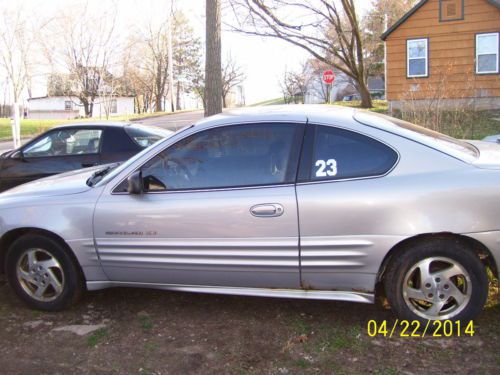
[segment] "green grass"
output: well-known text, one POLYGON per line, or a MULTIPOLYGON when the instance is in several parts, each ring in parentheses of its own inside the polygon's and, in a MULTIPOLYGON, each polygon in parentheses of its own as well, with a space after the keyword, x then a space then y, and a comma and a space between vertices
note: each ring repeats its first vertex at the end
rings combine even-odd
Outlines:
MULTIPOLYGON (((372 101, 373 107, 368 109, 369 110, 373 112, 385 114, 387 114, 388 110, 388 105, 387 101, 383 100, 374 100, 372 101)), ((357 108, 361 108, 361 102, 359 101, 337 101, 332 103, 332 105, 337 105, 341 106, 357 108)))
MULTIPOLYGON (((69 120, 59 119, 21 119, 21 137, 31 137, 39 134, 55 126, 66 124, 91 121, 123 121, 138 120, 152 117, 168 115, 184 112, 190 112, 188 111, 179 111, 175 112, 163 112, 147 113, 116 116, 112 116, 108 119, 95 117, 93 118, 73 119, 69 120)), ((12 132, 11 123, 9 118, 0 118, 0 140, 12 140, 12 132)))
POLYGON ((250 107, 260 106, 277 105, 285 104, 283 98, 274 98, 276 99, 272 99, 264 101, 263 101, 250 105, 250 107))
POLYGON ((297 366, 303 369, 304 369, 310 366, 310 364, 306 359, 302 358, 299 358, 295 363, 297 366))
POLYGON ((365 343, 361 339, 361 329, 358 327, 347 328, 342 325, 329 324, 327 325, 323 325, 317 334, 318 334, 319 341, 316 347, 317 352, 329 351, 330 352, 336 352, 342 350, 346 350, 361 351, 364 347, 365 343))
POLYGON ((145 314, 142 314, 138 316, 138 319, 143 330, 144 331, 150 331, 153 327, 153 323, 150 316, 145 314))
POLYGON ((108 330, 104 328, 100 328, 87 338, 87 346, 91 348, 94 348, 101 341, 106 337, 108 336, 108 330))

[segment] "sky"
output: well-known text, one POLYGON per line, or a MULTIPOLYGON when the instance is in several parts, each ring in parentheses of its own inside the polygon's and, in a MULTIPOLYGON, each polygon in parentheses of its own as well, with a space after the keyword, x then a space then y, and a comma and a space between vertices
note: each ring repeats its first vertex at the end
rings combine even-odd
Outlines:
MULTIPOLYGON (((273 38, 264 38, 253 36, 249 36, 229 31, 227 26, 223 26, 222 37, 222 59, 230 55, 243 69, 247 78, 243 84, 247 104, 263 101, 280 97, 279 80, 285 70, 297 69, 301 63, 310 57, 307 52, 286 42, 273 38)), ((156 23, 161 22, 168 13, 169 0, 15 0, 0 0, 0 8, 11 5, 17 1, 21 2, 28 10, 36 14, 49 16, 55 13, 60 9, 77 9, 82 6, 88 5, 94 12, 99 13, 103 8, 111 7, 116 3, 118 11, 117 15, 118 29, 123 31, 135 24, 156 23)), ((204 41, 205 33, 205 0, 174 0, 176 7, 185 13, 196 35, 204 41)), ((34 86, 33 96, 45 96, 45 79, 39 78, 34 86)), ((358 12, 362 15, 371 7, 371 0, 356 0, 358 12)), ((229 22, 227 12, 223 16, 222 23, 229 22)))

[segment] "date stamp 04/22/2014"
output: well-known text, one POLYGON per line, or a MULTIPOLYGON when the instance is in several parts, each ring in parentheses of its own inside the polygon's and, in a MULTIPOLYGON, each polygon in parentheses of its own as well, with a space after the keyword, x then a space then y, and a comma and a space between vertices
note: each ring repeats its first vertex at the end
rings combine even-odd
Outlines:
POLYGON ((379 322, 375 320, 369 320, 367 324, 367 334, 371 337, 379 336, 384 337, 413 337, 417 338, 432 337, 454 337, 467 336, 471 337, 475 334, 473 320, 463 323, 459 321, 445 320, 429 320, 424 324, 417 320, 401 320, 397 319, 393 322, 383 320, 379 322))

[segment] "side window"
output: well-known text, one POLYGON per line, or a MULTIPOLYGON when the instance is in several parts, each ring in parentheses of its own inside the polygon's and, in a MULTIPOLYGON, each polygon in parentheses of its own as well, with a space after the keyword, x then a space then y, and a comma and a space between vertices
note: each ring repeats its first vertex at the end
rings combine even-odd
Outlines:
POLYGON ((310 180, 314 181, 325 180, 334 180, 375 176, 383 175, 391 169, 397 161, 398 155, 393 149, 369 137, 353 132, 329 126, 317 126, 313 140, 312 157, 310 164, 310 180))
POLYGON ((35 143, 26 147, 23 151, 24 157, 37 157, 91 154, 98 153, 101 139, 102 131, 98 129, 71 129, 58 130, 52 131, 35 143))
POLYGON ((103 153, 117 153, 124 152, 129 153, 134 152, 134 153, 138 152, 139 148, 130 138, 126 133, 124 129, 120 127, 107 127, 105 131, 102 150, 103 153))
POLYGON ((302 132, 302 127, 290 124, 255 124, 247 125, 230 126, 206 130, 188 137, 171 146, 144 165, 142 171, 145 191, 155 191, 235 187, 289 183, 294 181, 298 155, 298 149, 297 145, 302 132))

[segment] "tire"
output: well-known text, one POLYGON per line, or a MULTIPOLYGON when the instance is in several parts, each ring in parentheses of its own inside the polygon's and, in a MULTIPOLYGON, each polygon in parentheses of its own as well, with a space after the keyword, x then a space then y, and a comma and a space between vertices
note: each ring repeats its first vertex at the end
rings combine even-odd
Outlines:
POLYGON ((26 234, 15 241, 9 249, 6 256, 5 271, 9 284, 20 299, 32 308, 47 311, 56 311, 65 309, 76 303, 81 296, 83 289, 83 277, 79 268, 66 249, 58 242, 46 236, 35 234, 26 234))
POLYGON ((398 318, 411 321, 418 320, 423 327, 430 320, 445 320, 460 321, 465 324, 476 317, 482 309, 487 299, 488 293, 488 280, 486 270, 482 262, 464 243, 450 239, 436 238, 419 242, 394 257, 388 265, 384 282, 385 291, 391 307, 395 312, 398 318))

